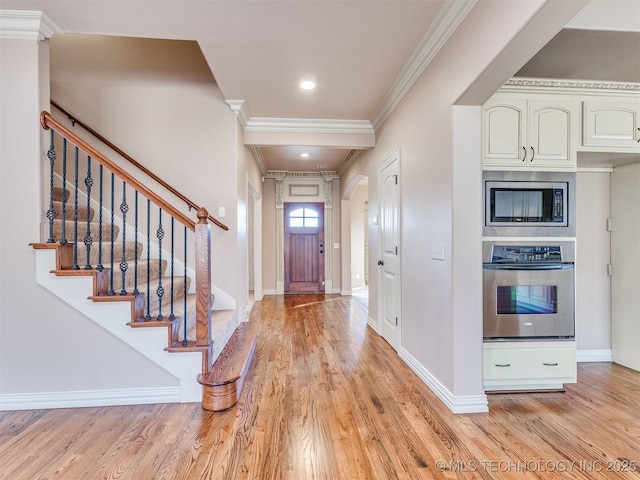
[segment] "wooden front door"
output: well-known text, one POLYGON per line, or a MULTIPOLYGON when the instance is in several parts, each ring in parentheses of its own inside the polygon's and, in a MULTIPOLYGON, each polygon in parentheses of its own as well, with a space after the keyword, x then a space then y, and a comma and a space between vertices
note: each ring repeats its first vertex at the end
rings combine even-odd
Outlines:
POLYGON ((285 203, 284 208, 285 235, 284 250, 285 272, 284 270, 285 284, 284 289, 285 293, 315 293, 324 292, 324 231, 323 227, 324 213, 324 203, 285 203))

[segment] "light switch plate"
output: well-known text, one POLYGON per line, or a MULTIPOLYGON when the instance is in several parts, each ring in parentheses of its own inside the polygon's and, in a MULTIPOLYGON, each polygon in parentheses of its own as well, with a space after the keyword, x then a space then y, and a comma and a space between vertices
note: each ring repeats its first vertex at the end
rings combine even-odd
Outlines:
POLYGON ((445 256, 445 246, 444 242, 434 242, 431 246, 431 258, 435 260, 439 260, 444 261, 446 257, 445 256))

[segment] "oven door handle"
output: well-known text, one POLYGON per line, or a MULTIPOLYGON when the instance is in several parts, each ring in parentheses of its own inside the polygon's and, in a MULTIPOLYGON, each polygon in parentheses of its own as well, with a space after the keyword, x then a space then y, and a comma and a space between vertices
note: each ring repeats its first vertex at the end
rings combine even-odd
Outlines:
POLYGON ((555 270, 574 269, 574 263, 564 263, 562 264, 538 265, 524 265, 502 264, 483 264, 483 269, 492 270, 555 270))

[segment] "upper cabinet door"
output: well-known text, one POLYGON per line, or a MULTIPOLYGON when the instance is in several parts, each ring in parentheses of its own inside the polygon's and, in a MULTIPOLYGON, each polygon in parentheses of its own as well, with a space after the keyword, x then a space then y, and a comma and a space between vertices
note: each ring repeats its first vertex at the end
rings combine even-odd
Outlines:
POLYGON ((624 102, 610 101, 584 101, 584 117, 583 146, 588 147, 612 147, 640 149, 640 125, 639 121, 640 113, 640 104, 636 101, 628 101, 624 102))
POLYGON ((526 100, 519 100, 495 96, 484 106, 483 163, 498 166, 524 164, 526 137, 526 112, 527 104, 526 100))
POLYGON ((577 122, 578 112, 577 104, 570 102, 564 103, 557 101, 529 101, 529 155, 527 159, 530 167, 542 166, 555 168, 560 167, 570 167, 576 165, 576 145, 572 143, 573 137, 572 133, 574 129, 571 122, 577 122))
POLYGON ((483 107, 483 168, 498 170, 572 170, 576 168, 576 149, 578 138, 579 102, 557 96, 540 97, 534 100, 525 95, 507 94, 496 94, 483 107))

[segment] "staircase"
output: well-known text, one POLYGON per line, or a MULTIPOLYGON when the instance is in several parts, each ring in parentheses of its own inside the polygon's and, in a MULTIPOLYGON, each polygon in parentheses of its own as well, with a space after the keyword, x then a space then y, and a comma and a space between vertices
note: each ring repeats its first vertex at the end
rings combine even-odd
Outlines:
MULTIPOLYGON (((78 147, 75 156, 75 187, 70 192, 65 175, 60 183, 66 188, 54 186, 55 143, 53 133, 49 155, 51 166, 47 242, 30 244, 36 250, 37 282, 179 379, 179 393, 164 401, 194 402, 202 400, 203 408, 216 411, 228 408, 236 403, 255 349, 256 335, 254 325, 247 329, 246 321, 238 329, 235 311, 214 311, 210 279, 210 233, 206 209, 198 210, 198 225, 183 215, 126 173, 122 182, 122 218, 114 221, 116 206, 110 199, 112 214, 102 202, 102 165, 119 174, 119 168, 45 113, 40 118, 44 127, 63 131, 66 169, 66 144, 68 137, 87 154, 89 164, 85 172, 78 173, 78 147), (100 165, 100 202, 97 209, 91 195, 93 183, 90 157, 98 158, 100 165), (147 231, 138 232, 138 192, 147 197, 147 231), (174 222, 181 222, 177 232, 184 230, 184 265, 174 250, 174 222), (187 268, 187 229, 194 230, 196 266, 187 268), (130 207, 125 198, 127 189, 135 190, 135 229, 130 226, 131 216, 125 217, 130 207), (219 384, 235 392, 214 405, 208 400, 219 384), (151 201, 159 202, 156 235, 158 240, 152 247, 151 201), (86 174, 85 189, 78 187, 78 177, 86 174), (162 243, 165 236, 171 241, 171 248, 162 243)), ((114 175, 111 179, 111 196, 114 197, 114 175)))

